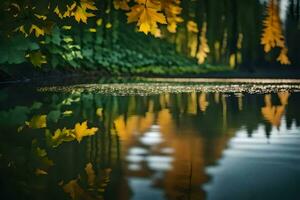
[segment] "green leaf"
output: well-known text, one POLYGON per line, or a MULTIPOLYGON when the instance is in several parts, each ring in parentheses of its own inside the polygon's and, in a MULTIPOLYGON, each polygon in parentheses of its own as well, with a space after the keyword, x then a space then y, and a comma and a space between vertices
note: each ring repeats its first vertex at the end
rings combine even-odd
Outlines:
POLYGON ((41 52, 34 52, 29 54, 30 62, 36 67, 41 67, 42 64, 47 63, 46 58, 41 52))
POLYGON ((48 115, 47 118, 48 120, 53 122, 56 123, 57 123, 57 122, 59 119, 61 115, 61 111, 57 110, 53 110, 55 111, 51 111, 48 115))
POLYGON ((36 109, 40 109, 41 108, 43 104, 40 102, 34 102, 30 109, 32 110, 36 109))

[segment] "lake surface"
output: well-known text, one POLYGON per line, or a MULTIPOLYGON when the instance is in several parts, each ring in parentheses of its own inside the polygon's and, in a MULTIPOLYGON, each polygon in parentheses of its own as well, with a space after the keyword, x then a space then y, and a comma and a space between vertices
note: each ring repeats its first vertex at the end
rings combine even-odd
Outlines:
POLYGON ((298 83, 226 83, 163 83, 134 83, 128 84, 120 83, 77 85, 53 87, 14 86, 2 88, 0 92, 0 187, 2 199, 125 199, 143 200, 167 199, 300 199, 300 96, 298 83))

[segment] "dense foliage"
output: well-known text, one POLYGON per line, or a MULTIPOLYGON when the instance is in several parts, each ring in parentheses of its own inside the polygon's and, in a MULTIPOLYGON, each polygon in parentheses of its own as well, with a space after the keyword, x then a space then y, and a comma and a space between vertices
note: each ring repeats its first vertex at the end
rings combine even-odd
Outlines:
POLYGON ((1 70, 11 74, 18 65, 32 65, 45 70, 54 69, 70 69, 99 70, 104 72, 123 73, 131 74, 151 71, 153 66, 159 66, 158 73, 168 71, 162 67, 187 67, 187 69, 177 71, 187 71, 196 73, 207 64, 213 65, 230 66, 232 69, 271 65, 296 65, 300 63, 297 53, 299 49, 298 45, 300 31, 299 20, 299 0, 290 0, 287 7, 280 6, 285 0, 252 1, 204 0, 189 1, 185 0, 108 0, 104 1, 96 0, 42 0, 38 1, 22 0, 5 0, 0 6, 0 27, 0 60, 1 70))

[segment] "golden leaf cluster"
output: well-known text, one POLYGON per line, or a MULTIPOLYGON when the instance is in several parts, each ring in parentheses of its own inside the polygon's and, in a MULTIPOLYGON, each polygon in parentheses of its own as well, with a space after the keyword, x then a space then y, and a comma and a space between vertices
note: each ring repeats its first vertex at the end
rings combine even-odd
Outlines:
POLYGON ((79 142, 81 142, 82 138, 87 136, 91 136, 95 134, 98 130, 96 127, 88 128, 87 123, 87 121, 86 121, 82 123, 76 123, 74 129, 69 129, 65 128, 61 129, 57 129, 54 133, 54 135, 51 135, 48 129, 46 133, 48 135, 50 142, 50 143, 53 147, 57 147, 58 146, 62 143, 64 142, 68 142, 72 141, 76 139, 79 142))
MULTIPOLYGON (((135 0, 136 4, 130 8, 130 10, 127 14, 127 23, 137 22, 138 30, 146 34, 150 33, 158 38, 161 34, 158 24, 168 24, 167 29, 171 32, 176 32, 177 24, 184 20, 178 16, 181 12, 182 8, 179 6, 180 2, 179 0, 161 0, 163 1, 155 0, 135 0)), ((126 11, 127 7, 126 0, 116 0, 115 7, 125 9, 126 11)))
POLYGON ((290 62, 288 56, 287 57, 288 50, 285 43, 285 39, 283 34, 282 27, 279 15, 278 7, 278 3, 277 0, 269 0, 269 2, 267 8, 267 15, 264 21, 263 22, 264 27, 262 36, 261 37, 261 44, 264 45, 264 51, 267 53, 271 51, 271 49, 276 47, 281 48, 281 50, 280 54, 277 59, 281 64, 290 64, 290 62))
POLYGON ((63 13, 62 13, 57 6, 54 11, 62 20, 62 18, 71 17, 73 16, 78 23, 80 22, 87 23, 88 18, 91 17, 95 16, 95 14, 89 11, 93 11, 98 10, 96 6, 95 7, 95 2, 91 0, 80 0, 80 3, 74 2, 70 5, 67 5, 67 10, 63 13))

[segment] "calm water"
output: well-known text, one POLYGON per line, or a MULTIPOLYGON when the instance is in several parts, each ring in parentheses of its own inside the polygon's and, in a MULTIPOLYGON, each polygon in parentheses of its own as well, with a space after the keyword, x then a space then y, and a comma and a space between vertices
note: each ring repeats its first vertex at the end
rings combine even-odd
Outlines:
POLYGON ((145 91, 141 94, 112 94, 86 90, 75 90, 45 92, 33 87, 9 87, 0 90, 0 175, 1 199, 125 199, 151 200, 156 199, 300 199, 300 93, 284 91, 263 94, 233 93, 191 91, 183 93, 161 92, 157 94, 145 91))

